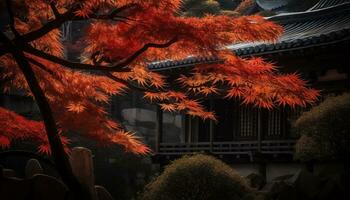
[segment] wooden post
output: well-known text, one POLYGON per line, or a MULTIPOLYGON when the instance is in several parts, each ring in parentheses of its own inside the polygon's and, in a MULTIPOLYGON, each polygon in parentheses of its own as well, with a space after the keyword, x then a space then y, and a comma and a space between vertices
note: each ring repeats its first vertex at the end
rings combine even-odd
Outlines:
POLYGON ((163 112, 160 107, 161 106, 157 106, 156 117, 157 122, 156 125, 156 134, 155 143, 156 141, 155 148, 155 153, 158 153, 160 149, 160 143, 162 142, 163 126, 163 112))
POLYGON ((82 147, 75 147, 74 149, 73 147, 70 157, 70 162, 75 176, 78 180, 84 189, 89 192, 92 200, 97 200, 97 194, 95 190, 94 181, 94 170, 93 166, 92 153, 89 149, 82 147))
POLYGON ((261 149, 262 137, 262 131, 261 131, 262 129, 261 124, 262 126, 261 119, 261 112, 262 112, 259 108, 258 113, 258 117, 257 124, 258 122, 257 126, 258 128, 257 133, 258 139, 257 137, 258 141, 258 152, 261 153, 261 149))
MULTIPOLYGON (((214 128, 214 124, 213 120, 210 120, 209 125, 210 131, 209 129, 210 138, 209 136, 210 144, 210 151, 212 154, 213 150, 213 140, 214 128)), ((213 109, 213 99, 211 98, 209 103, 210 111, 214 110, 213 109)))

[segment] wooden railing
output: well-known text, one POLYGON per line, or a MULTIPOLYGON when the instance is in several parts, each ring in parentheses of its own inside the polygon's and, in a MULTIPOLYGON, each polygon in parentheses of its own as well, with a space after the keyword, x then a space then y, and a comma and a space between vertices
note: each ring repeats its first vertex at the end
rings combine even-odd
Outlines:
POLYGON ((189 143, 161 143, 157 154, 162 155, 176 155, 189 154, 197 152, 207 152, 215 154, 231 154, 233 155, 246 154, 250 155, 254 152, 259 152, 263 154, 293 154, 294 150, 295 140, 262 140, 260 145, 258 141, 250 141, 228 142, 215 142, 211 143, 207 142, 189 143))

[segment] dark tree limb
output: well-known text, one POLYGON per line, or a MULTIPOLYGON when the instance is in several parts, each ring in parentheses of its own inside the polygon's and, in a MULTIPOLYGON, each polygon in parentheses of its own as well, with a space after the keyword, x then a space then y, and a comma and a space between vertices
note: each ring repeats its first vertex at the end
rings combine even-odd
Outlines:
POLYGON ((56 19, 60 17, 61 15, 58 10, 54 2, 52 1, 50 1, 49 4, 52 11, 56 19))
POLYGON ((93 65, 76 62, 72 62, 56 56, 49 54, 37 49, 32 47, 28 45, 24 45, 26 46, 23 46, 23 50, 28 53, 33 55, 44 59, 63 66, 68 68, 82 70, 96 70, 105 71, 124 72, 129 72, 130 70, 131 69, 125 68, 119 68, 104 66, 97 65, 93 65))
POLYGON ((116 63, 111 66, 91 65, 82 63, 72 62, 44 52, 33 47, 29 45, 24 45, 22 46, 23 50, 24 51, 28 53, 39 57, 47 60, 61 65, 72 69, 89 70, 96 70, 114 72, 129 72, 130 70, 127 66, 140 56, 140 55, 146 51, 150 48, 164 48, 169 47, 169 46, 177 41, 177 37, 174 37, 174 38, 165 43, 160 44, 154 43, 148 43, 138 50, 133 54, 127 58, 122 60, 121 61, 116 63))
MULTIPOLYGON (((90 18, 79 17, 75 15, 75 11, 79 8, 78 7, 79 4, 74 4, 69 10, 64 13, 60 14, 57 9, 52 2, 51 4, 50 2, 50 6, 53 11, 55 15, 55 19, 52 20, 48 22, 40 28, 38 29, 25 34, 21 35, 21 39, 16 38, 11 42, 16 43, 23 43, 25 44, 33 41, 45 35, 53 30, 61 27, 64 23, 69 21, 84 20, 89 20, 90 18), (57 11, 56 15, 55 13, 55 8, 57 11)), ((133 4, 128 4, 119 8, 118 8, 113 11, 112 12, 108 18, 109 18, 110 20, 112 16, 116 17, 118 13, 122 12, 133 7, 138 6, 138 4, 132 3, 133 4)), ((0 56, 5 55, 3 54, 9 53, 9 51, 4 45, 0 45, 0 56)), ((120 19, 127 20, 133 20, 126 17, 118 16, 120 19)), ((105 16, 97 17, 96 15, 96 19, 100 18, 103 19, 108 17, 105 16)), ((12 0, 8 0, 6 1, 10 1, 12 0)), ((94 14, 92 17, 93 18, 94 14)))
POLYGON ((133 54, 127 58, 118 63, 117 63, 113 66, 118 67, 123 67, 128 65, 133 61, 139 56, 150 48, 166 48, 170 46, 176 42, 178 41, 178 37, 175 36, 175 37, 168 41, 168 42, 160 44, 158 43, 149 43, 145 44, 142 48, 138 50, 133 54))
POLYGON ((29 57, 26 57, 26 58, 29 62, 33 64, 42 70, 50 74, 50 75, 55 77, 55 78, 59 80, 61 78, 59 77, 58 77, 54 71, 46 67, 45 65, 34 59, 29 57))
POLYGON ((20 35, 16 29, 15 26, 15 17, 12 9, 12 5, 11 0, 6 0, 6 5, 7 11, 9 15, 9 26, 11 31, 15 36, 17 39, 20 35))
POLYGON ((69 161, 60 138, 56 123, 53 117, 53 114, 50 106, 35 76, 35 74, 30 65, 23 52, 14 44, 0 31, 0 40, 5 44, 10 47, 11 53, 17 63, 18 66, 21 70, 35 99, 38 106, 44 122, 47 136, 51 149, 53 159, 55 163, 57 169, 63 180, 67 185, 76 199, 91 199, 89 193, 82 188, 79 182, 74 175, 69 161))

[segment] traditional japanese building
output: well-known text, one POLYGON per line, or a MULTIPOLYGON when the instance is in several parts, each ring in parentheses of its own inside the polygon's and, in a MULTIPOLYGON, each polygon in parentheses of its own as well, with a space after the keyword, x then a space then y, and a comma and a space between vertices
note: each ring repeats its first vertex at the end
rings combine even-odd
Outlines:
MULTIPOLYGON (((250 163, 242 168, 249 171, 255 163, 263 162, 268 163, 293 161, 294 146, 298 136, 290 130, 291 124, 301 113, 303 109, 278 108, 267 110, 242 105, 239 101, 209 98, 205 103, 208 108, 214 110, 218 118, 218 122, 203 121, 199 119, 180 114, 164 113, 159 109, 143 100, 141 94, 135 92, 125 96, 114 97, 109 109, 112 117, 120 121, 127 130, 135 132, 144 139, 144 141, 154 149, 153 162, 163 164, 183 155, 198 152, 203 152, 215 155, 229 162, 240 163, 250 163)), ((288 73, 293 72, 299 72, 309 82, 311 86, 321 90, 323 96, 350 90, 350 65, 348 61, 350 54, 348 49, 350 44, 350 0, 322 0, 307 10, 300 12, 288 12, 288 4, 294 1, 256 0, 256 10, 271 10, 281 14, 267 18, 285 27, 285 31, 281 38, 275 43, 258 42, 231 45, 232 53, 242 57, 260 56, 280 67, 280 71, 288 73)), ((202 57, 190 57, 183 60, 159 62, 148 65, 151 70, 167 74, 187 72, 196 64, 218 62, 218 58, 202 57)), ((0 104, 23 115, 35 118, 39 116, 38 110, 33 100, 16 91, 9 94, 0 94, 0 104)), ((74 42, 81 33, 85 24, 70 24, 64 26, 62 40, 66 42, 71 46, 79 46, 74 42)), ((77 60, 79 56, 67 51, 67 58, 77 60)), ((105 159, 107 163, 111 163, 111 156, 105 159)))
MULTIPOLYGON (((292 161, 295 143, 297 138, 295 133, 291 132, 291 124, 300 114, 303 109, 277 108, 270 111, 243 105, 238 101, 210 98, 206 103, 209 108, 215 111, 218 117, 218 122, 204 122, 199 119, 181 115, 171 115, 157 110, 157 126, 155 142, 155 152, 154 161, 162 163, 166 163, 170 160, 185 154, 190 154, 196 152, 204 152, 215 155, 228 161, 241 162, 278 161, 292 161)), ((307 80, 311 86, 320 89, 323 97, 330 94, 339 93, 350 90, 350 66, 348 60, 349 56, 350 32, 350 0, 321 0, 315 5, 304 12, 283 13, 267 18, 285 27, 285 31, 276 43, 261 42, 237 44, 230 46, 231 51, 241 57, 259 56, 276 64, 281 72, 298 72, 307 80)), ((187 59, 176 61, 168 61, 149 65, 150 69, 163 72, 169 74, 182 72, 196 64, 203 63, 217 63, 217 58, 201 57, 192 57, 187 59)), ((266 1, 256 1, 260 6, 265 5, 271 8, 278 8, 284 6, 278 1, 266 1)), ((283 2, 287 4, 288 0, 283 2)))

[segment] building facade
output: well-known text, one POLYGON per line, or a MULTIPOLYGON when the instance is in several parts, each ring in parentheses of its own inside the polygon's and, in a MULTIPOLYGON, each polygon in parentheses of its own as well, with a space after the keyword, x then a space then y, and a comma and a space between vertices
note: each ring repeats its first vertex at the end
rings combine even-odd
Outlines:
MULTIPOLYGON (((286 107, 281 107, 270 110, 266 110, 243 105, 238 101, 211 98, 205 103, 208 108, 214 110, 218 117, 218 122, 211 122, 180 115, 171 115, 158 110, 155 143, 155 161, 163 163, 185 154, 189 154, 197 152, 203 152, 216 155, 229 161, 235 162, 240 161, 244 162, 275 161, 292 161, 297 136, 297 132, 291 132, 292 123, 303 112, 302 108, 293 109, 286 107)), ((321 0, 315 5, 304 12, 283 13, 267 18, 285 27, 284 34, 274 43, 259 42, 230 45, 232 52, 241 57, 259 56, 276 64, 280 71, 288 73, 298 72, 313 87, 321 90, 321 100, 328 95, 338 94, 350 90, 350 66, 347 61, 350 54, 348 49, 350 42, 350 1, 344 0, 321 0)), ((150 69, 167 73, 180 73, 196 64, 214 62, 217 58, 192 57, 187 59, 178 61, 168 61, 161 63, 151 64, 150 69)))
MULTIPOLYGON (((297 137, 296 133, 291 131, 292 122, 303 112, 301 108, 293 109, 280 107, 273 110, 267 110, 241 105, 240 101, 211 98, 204 103, 209 109, 214 110, 218 117, 218 122, 205 121, 185 115, 170 113, 163 113, 159 108, 144 101, 141 94, 136 92, 123 96, 113 97, 112 102, 109 108, 111 117, 121 122, 127 130, 135 132, 145 140, 154 150, 153 162, 166 163, 175 158, 183 155, 198 152, 213 154, 230 161, 239 161, 243 163, 254 163, 262 160, 281 161, 289 161, 293 160, 294 147, 297 137)), ((350 0, 321 0, 316 4, 304 12, 283 13, 267 18, 283 26, 285 30, 281 38, 275 43, 258 42, 254 43, 235 44, 230 47, 235 54, 242 57, 259 56, 280 66, 280 71, 288 73, 299 72, 314 87, 321 90, 323 96, 330 94, 335 94, 350 90, 350 68, 348 60, 350 54, 348 49, 350 42, 350 0)), ((171 75, 173 73, 181 73, 189 69, 196 64, 218 62, 217 58, 203 57, 192 57, 184 60, 160 62, 148 65, 151 70, 171 75)), ((14 92, 6 95, 1 93, 0 104, 28 117, 36 118, 39 114, 35 104, 31 99, 18 92, 14 92)), ((79 45, 76 41, 85 24, 66 24, 63 29, 63 40, 74 47, 79 45)), ((287 5, 289 1, 272 1, 262 0, 257 2, 261 8, 275 9, 287 5)), ((72 60, 76 60, 80 56, 67 51, 67 57, 72 60)))

